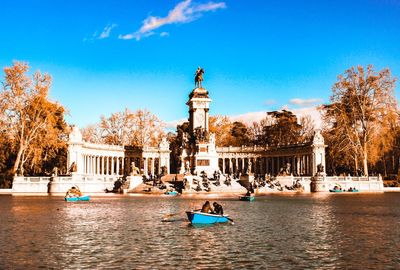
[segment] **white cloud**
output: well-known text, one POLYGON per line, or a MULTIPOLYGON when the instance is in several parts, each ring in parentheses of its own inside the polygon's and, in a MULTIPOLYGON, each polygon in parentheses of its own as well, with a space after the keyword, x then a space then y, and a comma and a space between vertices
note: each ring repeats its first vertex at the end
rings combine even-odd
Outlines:
POLYGON ((124 40, 133 39, 139 40, 144 37, 146 37, 146 34, 163 26, 170 24, 187 23, 197 19, 201 17, 204 12, 214 11, 218 9, 226 8, 226 4, 223 2, 213 3, 215 2, 210 2, 206 4, 202 4, 192 3, 192 0, 184 0, 176 5, 173 9, 169 11, 167 16, 165 17, 150 16, 145 19, 140 29, 133 33, 118 36, 119 38, 124 40))
MULTIPOLYGON (((299 118, 305 116, 310 115, 312 119, 314 122, 316 128, 321 128, 322 122, 322 115, 320 111, 317 106, 313 106, 301 108, 289 108, 289 106, 285 105, 279 110, 288 110, 292 112, 299 118)), ((239 121, 244 123, 247 125, 252 125, 253 122, 258 122, 266 117, 267 113, 266 111, 260 111, 256 112, 251 112, 243 114, 237 115, 232 115, 228 117, 233 121, 239 121)))
POLYGON ((167 32, 161 32, 160 35, 161 37, 165 37, 169 36, 169 33, 167 32))
POLYGON ((289 99, 289 103, 293 105, 295 105, 301 107, 308 107, 314 105, 315 105, 322 102, 322 99, 318 98, 308 99, 295 98, 290 100, 289 99))
POLYGON ((277 103, 276 100, 269 99, 271 100, 266 100, 264 101, 264 105, 268 106, 273 105, 277 103))
POLYGON ((108 24, 103 30, 97 38, 98 39, 104 39, 109 37, 112 29, 116 27, 118 25, 114 24, 108 24))
POLYGON ((267 114, 266 111, 260 111, 256 112, 250 112, 243 114, 237 115, 233 115, 229 116, 230 120, 233 121, 237 121, 245 123, 247 125, 252 125, 253 122, 258 122, 262 119, 266 117, 267 114))
POLYGON ((165 127, 167 130, 176 131, 177 124, 178 125, 180 125, 185 122, 189 120, 185 118, 183 119, 175 120, 166 122, 165 125, 165 127))
POLYGON ((310 115, 312 120, 314 121, 315 128, 320 129, 322 126, 322 116, 321 112, 318 108, 318 106, 313 106, 301 108, 288 108, 286 105, 286 110, 288 110, 294 113, 298 118, 310 115))

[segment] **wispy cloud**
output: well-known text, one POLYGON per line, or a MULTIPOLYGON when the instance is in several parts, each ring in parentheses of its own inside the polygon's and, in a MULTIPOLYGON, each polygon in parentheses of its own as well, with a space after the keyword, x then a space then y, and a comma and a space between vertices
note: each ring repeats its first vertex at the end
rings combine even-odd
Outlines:
POLYGON ((322 99, 318 98, 308 99, 295 98, 288 101, 292 105, 298 106, 301 107, 308 107, 314 105, 315 105, 322 102, 322 99))
POLYGON ((165 128, 168 130, 175 131, 178 124, 179 125, 180 125, 186 121, 188 121, 188 119, 178 119, 180 120, 175 120, 166 122, 165 124, 165 128))
POLYGON ((117 24, 107 24, 99 35, 99 31, 94 32, 91 36, 92 37, 86 37, 82 40, 85 42, 93 42, 97 39, 105 39, 109 37, 111 32, 113 29, 113 28, 117 27, 117 24))
POLYGON ((271 100, 266 100, 262 103, 267 106, 273 105, 277 103, 276 100, 269 99, 271 100))
POLYGON ((161 37, 165 37, 169 36, 169 33, 167 32, 161 32, 160 35, 161 37))
POLYGON ((139 40, 142 38, 148 36, 148 33, 151 33, 155 30, 165 25, 172 24, 179 24, 188 23, 197 19, 201 17, 203 13, 220 9, 226 8, 226 4, 223 2, 209 2, 205 4, 192 3, 192 0, 184 0, 176 5, 173 9, 169 11, 167 17, 148 16, 143 22, 142 26, 135 32, 129 34, 121 35, 118 37, 125 40, 134 39, 139 40))
POLYGON ((116 27, 118 25, 114 24, 108 24, 103 30, 97 38, 98 39, 104 39, 109 37, 112 29, 116 27))

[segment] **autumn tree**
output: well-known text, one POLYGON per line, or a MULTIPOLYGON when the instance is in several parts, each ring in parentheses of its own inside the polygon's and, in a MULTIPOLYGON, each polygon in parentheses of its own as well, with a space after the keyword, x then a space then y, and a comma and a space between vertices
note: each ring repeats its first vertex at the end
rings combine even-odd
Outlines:
POLYGON ((257 144, 278 145, 295 144, 302 140, 301 135, 302 126, 298 122, 297 116, 290 111, 283 110, 281 111, 277 111, 267 112, 267 117, 273 118, 268 122, 272 124, 263 126, 261 136, 259 136, 257 144))
POLYGON ((209 119, 209 131, 215 134, 216 140, 216 145, 219 146, 226 146, 233 145, 234 138, 231 133, 231 130, 234 124, 230 121, 229 117, 220 115, 215 115, 217 116, 210 116, 209 119))
POLYGON ((313 119, 312 119, 310 115, 304 115, 306 116, 301 116, 299 121, 300 129, 300 137, 301 141, 310 141, 314 135, 315 129, 315 123, 313 119))
POLYGON ((337 155, 351 156, 354 162, 355 169, 358 170, 359 163, 361 163, 364 175, 369 175, 368 164, 375 164, 383 152, 383 148, 379 149, 379 145, 383 146, 385 143, 389 148, 392 140, 388 125, 398 118, 397 109, 397 103, 394 96, 395 80, 391 75, 390 70, 386 68, 376 73, 371 65, 366 68, 360 66, 347 69, 344 74, 339 76, 337 81, 332 88, 331 104, 324 106, 325 111, 324 120, 327 127, 332 151, 337 155))
POLYGON ((233 122, 230 132, 230 134, 233 138, 232 142, 232 146, 238 146, 247 145, 251 144, 250 136, 248 127, 243 123, 239 121, 234 121, 236 122, 233 122))
POLYGON ((11 141, 15 156, 10 174, 14 175, 18 172, 23 175, 25 163, 29 160, 31 161, 30 167, 37 165, 42 161, 43 155, 46 157, 55 155, 50 148, 55 141, 61 140, 59 144, 62 144, 63 136, 59 133, 65 130, 64 117, 64 109, 59 103, 51 102, 48 98, 48 94, 51 83, 51 76, 38 71, 33 74, 32 79, 27 75, 29 68, 28 64, 21 62, 15 62, 13 66, 4 68, 5 76, 2 92, 0 94, 0 116, 2 129, 6 131, 11 141))
POLYGON ((112 144, 119 145, 129 145, 141 147, 144 146, 154 146, 158 144, 162 136, 164 136, 164 123, 156 116, 147 110, 138 110, 134 112, 128 109, 123 110, 125 111, 113 113, 109 117, 101 116, 100 123, 88 126, 82 130, 82 134, 85 141, 96 143, 112 144))

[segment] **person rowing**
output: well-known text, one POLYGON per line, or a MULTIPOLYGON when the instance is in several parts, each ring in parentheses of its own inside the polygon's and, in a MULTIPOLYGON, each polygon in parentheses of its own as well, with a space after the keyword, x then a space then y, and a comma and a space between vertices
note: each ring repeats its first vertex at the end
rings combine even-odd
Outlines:
POLYGON ((214 211, 209 201, 206 201, 202 207, 201 212, 206 213, 213 213, 214 211))
POLYGON ((66 197, 78 197, 82 196, 82 194, 79 189, 73 186, 73 187, 70 188, 66 193, 66 197))

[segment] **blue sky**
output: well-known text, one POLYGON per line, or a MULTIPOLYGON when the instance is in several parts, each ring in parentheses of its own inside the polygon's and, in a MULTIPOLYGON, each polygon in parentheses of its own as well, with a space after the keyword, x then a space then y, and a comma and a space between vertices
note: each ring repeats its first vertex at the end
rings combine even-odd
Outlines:
POLYGON ((99 121, 99 116, 121 111, 126 107, 133 109, 146 108, 168 123, 187 118, 187 96, 194 86, 193 75, 198 65, 205 68, 204 86, 209 90, 213 100, 211 114, 255 117, 256 113, 287 107, 295 110, 306 109, 322 102, 328 102, 332 86, 337 76, 351 66, 373 64, 378 70, 388 66, 396 77, 400 77, 400 0, 324 1, 288 1, 191 0, 181 1, 128 0, 110 1, 59 1, 19 1, 5 1, 1 4, 0 67, 11 66, 13 60, 27 61, 33 69, 50 73, 54 79, 50 97, 60 102, 69 110, 68 122, 81 127, 99 121))

